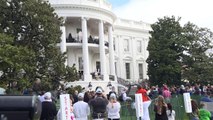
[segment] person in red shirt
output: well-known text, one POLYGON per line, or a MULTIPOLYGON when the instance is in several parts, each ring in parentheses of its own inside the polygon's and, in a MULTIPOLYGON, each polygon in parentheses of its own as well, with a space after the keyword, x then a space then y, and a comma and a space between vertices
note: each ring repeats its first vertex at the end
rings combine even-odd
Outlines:
POLYGON ((142 85, 138 85, 137 88, 136 94, 142 94, 142 96, 143 102, 147 101, 151 100, 150 99, 147 94, 147 91, 140 86, 142 85))
POLYGON ((141 85, 138 85, 137 88, 136 94, 142 94, 143 106, 143 118, 142 116, 143 120, 150 120, 149 114, 149 110, 148 107, 149 107, 151 103, 151 99, 148 97, 147 92, 146 90, 141 87, 141 85))

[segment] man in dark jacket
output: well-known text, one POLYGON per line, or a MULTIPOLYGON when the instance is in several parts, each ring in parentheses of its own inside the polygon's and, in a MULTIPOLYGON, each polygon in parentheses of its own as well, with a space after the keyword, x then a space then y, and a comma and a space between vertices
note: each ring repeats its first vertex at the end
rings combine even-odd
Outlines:
POLYGON ((108 103, 108 101, 106 97, 102 94, 102 90, 101 88, 97 88, 96 93, 96 97, 93 99, 89 101, 89 105, 91 106, 93 113, 92 112, 92 117, 93 119, 97 119, 102 120, 102 119, 104 120, 104 119, 106 116, 106 107, 108 103))
POLYGON ((42 111, 41 115, 40 120, 54 120, 55 117, 57 113, 56 107, 54 103, 53 103, 51 98, 51 94, 52 93, 48 92, 44 94, 44 101, 42 103, 42 111))

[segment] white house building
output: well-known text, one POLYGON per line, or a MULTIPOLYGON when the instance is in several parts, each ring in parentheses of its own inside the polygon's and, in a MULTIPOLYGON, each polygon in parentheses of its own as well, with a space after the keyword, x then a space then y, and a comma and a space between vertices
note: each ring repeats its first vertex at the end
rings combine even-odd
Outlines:
POLYGON ((115 14, 112 11, 112 7, 110 3, 105 0, 49 0, 49 2, 59 16, 64 18, 64 26, 61 26, 62 33, 60 47, 61 51, 67 53, 67 60, 65 64, 69 66, 75 65, 81 76, 81 80, 71 83, 73 85, 81 85, 87 89, 89 83, 91 83, 94 90, 96 86, 101 86, 104 90, 108 91, 108 85, 110 82, 113 86, 117 86, 117 80, 121 78, 128 81, 136 81, 148 78, 147 73, 147 65, 146 60, 148 56, 148 52, 146 49, 148 44, 149 38, 149 32, 151 29, 150 24, 142 22, 135 21, 117 18, 115 14))

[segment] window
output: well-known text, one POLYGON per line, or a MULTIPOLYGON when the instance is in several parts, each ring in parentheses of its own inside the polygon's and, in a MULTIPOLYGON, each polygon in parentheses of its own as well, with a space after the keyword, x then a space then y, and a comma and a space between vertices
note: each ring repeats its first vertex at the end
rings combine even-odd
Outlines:
POLYGON ((142 42, 138 40, 137 43, 137 50, 140 54, 142 51, 142 42))
POLYGON ((139 79, 143 79, 143 64, 139 63, 138 65, 139 73, 139 79))
POLYGON ((113 38, 113 45, 114 51, 116 51, 115 38, 113 38))
POLYGON ((100 69, 101 71, 100 66, 100 62, 98 61, 96 61, 96 72, 100 73, 100 69))
POLYGON ((115 62, 115 74, 117 74, 117 62, 115 62))
POLYGON ((125 63, 126 71, 126 79, 130 79, 130 63, 125 63))
POLYGON ((79 57, 78 59, 79 71, 83 71, 83 61, 82 57, 79 57))
POLYGON ((129 40, 128 39, 124 39, 124 51, 127 52, 129 51, 129 40))

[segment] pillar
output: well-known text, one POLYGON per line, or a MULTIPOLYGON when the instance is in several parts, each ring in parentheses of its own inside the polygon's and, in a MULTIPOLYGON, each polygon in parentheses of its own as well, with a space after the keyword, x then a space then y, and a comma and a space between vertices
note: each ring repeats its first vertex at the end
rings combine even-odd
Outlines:
POLYGON ((109 79, 109 78, 106 72, 106 63, 105 59, 106 61, 105 56, 105 48, 104 33, 104 29, 103 22, 101 19, 99 22, 99 44, 100 56, 101 70, 101 75, 103 76, 103 80, 106 81, 110 80, 109 79))
POLYGON ((114 80, 116 80, 115 71, 115 66, 114 55, 113 40, 112 30, 112 26, 110 25, 108 28, 108 33, 109 47, 109 57, 110 71, 110 75, 114 76, 114 80))
POLYGON ((81 20, 82 24, 82 42, 83 46, 82 44, 83 58, 83 73, 84 81, 89 81, 91 80, 91 76, 89 70, 89 53, 88 46, 87 31, 87 19, 83 17, 82 18, 81 20))
MULTIPOLYGON (((60 30, 62 31, 61 39, 60 48, 61 52, 63 53, 67 51, 66 42, 66 30, 65 26, 60 26, 60 30)), ((65 66, 67 66, 67 58, 65 61, 65 66)))

